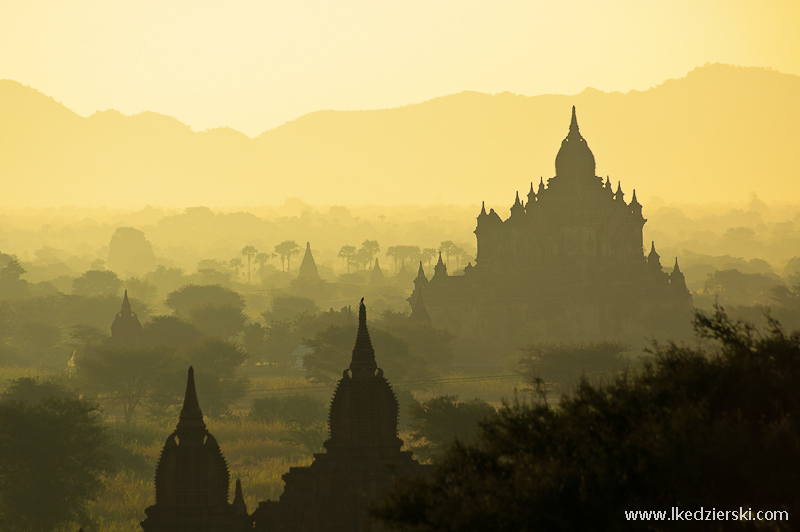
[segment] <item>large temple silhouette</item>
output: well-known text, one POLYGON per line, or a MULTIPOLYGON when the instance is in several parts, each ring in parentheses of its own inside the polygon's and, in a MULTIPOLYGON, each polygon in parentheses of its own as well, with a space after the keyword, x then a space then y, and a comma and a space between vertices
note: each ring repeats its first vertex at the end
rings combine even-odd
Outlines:
POLYGON ((609 179, 596 176, 594 155, 579 130, 574 106, 568 134, 555 159, 556 175, 545 182, 541 178, 536 190, 532 184, 525 203, 518 194, 505 221, 492 209, 481 208, 476 227, 477 253, 475 265, 469 264, 461 275, 449 275, 441 256, 430 281, 421 270, 409 301, 414 309, 421 290, 425 292, 424 305, 434 325, 446 328, 484 353, 537 341, 565 341, 638 340, 644 337, 667 335, 680 337, 687 333, 692 309, 692 299, 676 260, 671 274, 664 272, 653 242, 648 256, 644 255, 642 230, 646 221, 634 189, 630 202, 625 201, 621 183, 614 190, 609 179))
POLYGON ((145 532, 240 532, 253 529, 264 532, 355 532, 384 530, 368 516, 368 508, 389 491, 396 477, 424 474, 430 466, 423 466, 413 459, 411 452, 401 450, 403 442, 398 436, 398 403, 390 385, 377 365, 367 326, 366 309, 362 299, 359 310, 358 330, 350 364, 339 381, 331 402, 329 418, 330 438, 324 443, 325 453, 315 453, 313 462, 308 467, 294 467, 284 476, 285 488, 279 500, 261 502, 252 515, 248 515, 239 481, 232 502, 228 503, 230 476, 219 445, 207 430, 197 399, 192 368, 189 372, 184 403, 176 429, 166 440, 156 471, 156 503, 146 509, 147 518, 140 524, 145 532))

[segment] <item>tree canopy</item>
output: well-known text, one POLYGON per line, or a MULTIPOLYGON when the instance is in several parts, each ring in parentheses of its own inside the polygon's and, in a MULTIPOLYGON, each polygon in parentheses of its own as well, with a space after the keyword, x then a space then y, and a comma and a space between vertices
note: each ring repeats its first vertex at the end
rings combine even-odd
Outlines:
MULTIPOLYGON (((691 347, 672 344, 655 348, 655 359, 639 372, 624 372, 607 385, 593 385, 584 379, 573 394, 562 397, 557 409, 541 401, 531 405, 513 404, 502 409, 496 419, 484 424, 474 445, 453 445, 430 480, 414 479, 391 495, 376 514, 392 525, 414 531, 509 530, 686 530, 686 521, 649 521, 638 526, 625 519, 625 510, 720 509, 786 510, 791 516, 800 512, 795 480, 800 477, 800 396, 797 385, 800 374, 800 333, 786 334, 774 320, 762 335, 747 323, 731 321, 720 308, 712 316, 696 315, 695 326, 704 344, 691 347)), ((700 523, 702 530, 755 529, 752 522, 720 521, 700 523)), ((776 530, 790 530, 788 521, 768 523, 776 530)))
POLYGON ((97 413, 97 406, 83 399, 54 382, 24 378, 13 381, 0 399, 0 510, 4 532, 50 532, 64 529, 66 525, 76 526, 87 521, 87 503, 99 493, 102 487, 101 475, 111 468, 111 458, 106 449, 107 437, 97 413))
POLYGON ((168 295, 165 301, 166 306, 182 316, 186 316, 190 315, 192 308, 198 306, 208 304, 226 305, 244 308, 244 299, 237 292, 219 285, 198 285, 190 284, 181 287, 168 295))

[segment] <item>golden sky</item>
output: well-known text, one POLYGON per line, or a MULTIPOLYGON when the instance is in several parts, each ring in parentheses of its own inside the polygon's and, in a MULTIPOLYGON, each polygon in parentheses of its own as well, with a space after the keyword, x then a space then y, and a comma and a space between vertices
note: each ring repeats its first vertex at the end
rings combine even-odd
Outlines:
POLYGON ((575 94, 588 86, 607 91, 642 90, 709 62, 768 67, 800 76, 800 0, 572 0, 473 1, 429 0, 390 1, 360 0, 315 1, 211 0, 64 1, 0 0, 0 76, 34 87, 86 117, 98 109, 115 108, 128 115, 148 110, 174 116, 198 130, 227 125, 251 136, 318 109, 370 109, 400 106, 466 90, 494 93, 505 91, 527 95, 550 93, 575 94))

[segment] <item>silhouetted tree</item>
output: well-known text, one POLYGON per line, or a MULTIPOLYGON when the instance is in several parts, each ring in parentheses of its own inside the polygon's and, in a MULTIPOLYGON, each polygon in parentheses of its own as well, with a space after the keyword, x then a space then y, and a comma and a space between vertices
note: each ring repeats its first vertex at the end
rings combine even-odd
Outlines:
POLYGON ((16 258, 9 257, 8 261, 0 270, 0 299, 21 299, 28 296, 29 291, 29 283, 20 277, 26 272, 16 258))
POLYGON ((564 389, 578 382, 581 376, 593 379, 602 376, 611 377, 615 374, 638 364, 638 360, 625 356, 632 348, 619 342, 598 342, 596 343, 542 343, 532 344, 522 348, 523 354, 520 359, 521 372, 527 383, 534 384, 540 379, 548 383, 556 384, 559 389, 564 389))
POLYGON ((235 336, 243 330, 248 319, 240 306, 211 303, 204 304, 191 307, 189 313, 190 321, 201 331, 207 335, 225 339, 235 336))
POLYGON ((230 289, 217 285, 186 285, 168 294, 165 301, 165 305, 180 315, 189 316, 192 307, 208 304, 233 305, 240 308, 244 308, 244 301, 241 295, 230 289))
POLYGON ((347 269, 347 273, 350 273, 350 267, 352 260, 356 253, 356 249, 354 246, 346 245, 342 246, 337 256, 345 259, 347 269))
POLYGON ((282 270, 284 270, 284 264, 286 264, 286 270, 290 271, 290 266, 291 256, 299 253, 300 249, 299 245, 294 240, 286 240, 275 246, 275 252, 281 257, 282 270))
POLYGON ((190 323, 183 320, 176 316, 153 316, 151 320, 143 325, 142 332, 142 340, 146 345, 154 347, 171 348, 177 348, 193 344, 199 342, 202 336, 201 332, 197 327, 190 323))
POLYGON ((255 261, 259 267, 259 274, 262 270, 267 261, 274 256, 274 254, 264 253, 257 253, 255 256, 255 261))
POLYGON ((85 390, 98 396, 116 400, 122 408, 125 424, 130 426, 137 411, 148 395, 162 388, 165 382, 169 383, 175 380, 178 370, 173 355, 164 349, 148 347, 133 349, 109 345, 88 347, 82 355, 76 358, 76 375, 85 390))
POLYGON ((258 251, 253 245, 248 245, 241 250, 241 254, 247 259, 247 274, 248 284, 251 284, 251 261, 258 255, 258 251))
POLYGON ((75 347, 86 347, 95 344, 99 344, 108 338, 108 334, 100 328, 89 325, 74 325, 69 328, 70 330, 69 336, 75 347))
POLYGON ((157 287, 152 283, 138 277, 130 277, 124 281, 123 286, 128 292, 130 296, 140 300, 150 305, 157 295, 158 291, 157 287))
POLYGON ((437 257, 437 250, 433 248, 425 248, 420 251, 419 260, 426 262, 430 269, 432 261, 437 257))
POLYGON ((235 257, 228 262, 229 266, 233 269, 235 278, 237 282, 239 281, 240 271, 243 265, 243 261, 237 257, 235 257))
POLYGON ((112 462, 106 446, 107 438, 95 405, 51 381, 37 381, 25 378, 12 381, 0 400, 0 505, 3 532, 50 532, 88 522, 87 504, 102 490, 102 475, 111 469, 112 462))
POLYGON ((368 239, 362 242, 361 248, 366 258, 366 262, 371 263, 374 256, 376 254, 380 251, 379 243, 375 240, 368 240, 368 239))
POLYGON ((271 309, 260 314, 267 324, 278 321, 286 320, 290 321, 295 319, 301 313, 315 314, 320 310, 312 299, 298 296, 284 295, 275 295, 272 300, 271 309))
POLYGON ((142 231, 131 227, 118 227, 109 241, 108 256, 108 264, 110 269, 123 273, 128 272, 139 275, 144 274, 156 268, 156 258, 151 244, 147 239, 142 231))
MULTIPOLYGON (((519 530, 687 530, 686 521, 657 520, 638 527, 626 520, 625 511, 643 510, 695 510, 713 505, 716 509, 743 509, 762 510, 782 510, 793 516, 800 508, 795 492, 796 479, 800 477, 800 401, 796 390, 800 372, 800 333, 786 334, 774 320, 762 334, 746 323, 732 322, 720 308, 712 316, 696 315, 695 326, 707 348, 670 345, 656 348, 655 361, 638 373, 625 373, 606 385, 592 385, 584 380, 573 394, 564 396, 556 409, 543 402, 502 407, 497 418, 484 424, 474 444, 452 446, 430 480, 413 480, 391 495, 377 514, 393 525, 414 531, 519 530)), ((704 521, 698 530, 756 530, 753 521, 704 521)), ((786 520, 769 523, 776 530, 789 530, 793 527, 786 520)))
POLYGON ((442 241, 439 246, 438 251, 445 254, 446 260, 447 265, 449 266, 450 255, 454 253, 454 252, 457 247, 453 241, 442 241))
POLYGON ((460 403, 457 396, 437 396, 422 403, 415 401, 409 406, 409 421, 408 428, 412 431, 409 440, 412 444, 415 456, 422 460, 435 460, 442 456, 456 439, 463 444, 471 444, 477 434, 480 422, 493 418, 497 412, 492 406, 478 398, 460 403))
MULTIPOLYGON (((331 383, 341 378, 342 371, 348 367, 353 347, 354 328, 335 325, 316 333, 313 338, 304 338, 303 343, 313 350, 303 358, 303 365, 306 371, 306 377, 313 382, 331 383)), ((370 332, 372 343, 381 360, 381 366, 387 376, 395 382, 400 382, 406 379, 426 376, 429 369, 426 361, 410 353, 407 342, 383 330, 373 328, 370 332)))
POLYGON ((79 277, 73 280, 73 294, 77 295, 88 296, 119 295, 122 289, 122 282, 113 271, 103 270, 88 270, 79 277))
POLYGON ((154 271, 149 273, 144 276, 145 280, 153 283, 161 294, 165 294, 173 291, 185 284, 186 280, 183 270, 179 268, 169 268, 159 265, 154 271))

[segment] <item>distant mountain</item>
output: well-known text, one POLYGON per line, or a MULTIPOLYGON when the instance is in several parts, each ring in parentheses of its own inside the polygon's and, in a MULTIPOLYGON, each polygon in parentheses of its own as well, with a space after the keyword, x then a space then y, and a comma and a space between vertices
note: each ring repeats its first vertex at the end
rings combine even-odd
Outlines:
POLYGON ((595 155, 598 173, 621 181, 628 200, 633 187, 641 199, 656 195, 668 200, 701 201, 744 200, 751 190, 768 200, 800 200, 800 167, 797 154, 800 138, 800 77, 763 69, 714 64, 696 68, 686 76, 644 91, 605 93, 590 88, 575 96, 555 95, 527 96, 465 92, 395 109, 367 111, 316 111, 252 139, 228 128, 194 132, 176 119, 150 112, 128 117, 109 109, 84 119, 36 90, 8 80, 0 81, 0 175, 3 183, 0 205, 89 205, 132 206, 148 204, 171 206, 277 204, 292 196, 317 204, 488 203, 505 215, 517 190, 526 193, 532 181, 553 176, 555 155, 568 130, 571 106, 576 104, 581 131, 595 155))

